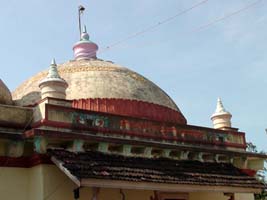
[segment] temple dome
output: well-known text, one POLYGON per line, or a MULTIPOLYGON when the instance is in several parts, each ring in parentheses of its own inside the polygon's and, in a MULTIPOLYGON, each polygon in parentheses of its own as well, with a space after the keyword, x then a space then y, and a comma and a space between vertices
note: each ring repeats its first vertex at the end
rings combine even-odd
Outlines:
MULTIPOLYGON (((58 66, 59 75, 69 84, 67 91, 67 99, 103 98, 123 99, 144 101, 164 106, 179 111, 179 109, 173 101, 165 92, 152 82, 139 74, 119 65, 109 62, 96 59, 91 60, 76 60, 67 62, 58 66)), ((40 91, 38 86, 39 82, 47 76, 48 71, 43 71, 32 77, 17 88, 13 93, 13 99, 20 105, 28 105, 36 103, 40 100, 40 91)))
POLYGON ((9 104, 7 105, 13 104, 12 98, 11 94, 9 90, 2 80, 0 78, 0 104, 9 104))
MULTIPOLYGON (((89 98, 93 99, 98 98, 103 99, 112 99, 135 100, 147 103, 151 103, 169 108, 180 113, 182 115, 179 109, 174 102, 165 92, 152 82, 141 75, 129 69, 116 64, 98 59, 89 59, 85 60, 74 60, 58 65, 58 70, 61 77, 70 85, 66 91, 66 99, 72 100, 75 99, 84 99, 89 98)), ((43 71, 29 79, 17 88, 13 93, 13 98, 17 105, 29 105, 38 102, 41 98, 40 91, 38 87, 39 82, 47 76, 48 71, 43 71)))
POLYGON ((125 67, 113 63, 109 61, 104 61, 97 58, 98 45, 91 40, 84 25, 84 30, 80 36, 80 40, 74 44, 73 48, 74 56, 74 60, 58 65, 56 69, 53 63, 53 73, 49 71, 43 71, 29 79, 17 88, 13 93, 14 102, 18 105, 24 106, 34 104, 46 97, 54 97, 55 92, 63 92, 55 84, 51 82, 51 78, 49 74, 57 74, 57 78, 64 80, 66 84, 64 88, 64 99, 72 100, 72 107, 78 109, 82 109, 99 112, 105 112, 111 114, 121 115, 153 120, 157 120, 163 122, 171 122, 183 124, 187 123, 185 118, 172 99, 160 88, 152 82, 141 75, 125 67), (41 92, 38 86, 40 86, 42 93, 41 92))

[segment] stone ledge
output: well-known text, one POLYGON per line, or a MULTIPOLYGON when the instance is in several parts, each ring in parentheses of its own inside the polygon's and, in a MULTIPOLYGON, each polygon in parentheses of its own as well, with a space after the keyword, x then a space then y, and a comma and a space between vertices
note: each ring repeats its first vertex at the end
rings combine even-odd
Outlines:
POLYGON ((15 106, 0 105, 0 126, 4 126, 7 127, 12 126, 14 129, 14 125, 16 127, 21 127, 26 128, 26 126, 30 125, 32 119, 33 111, 31 108, 26 108, 15 106))

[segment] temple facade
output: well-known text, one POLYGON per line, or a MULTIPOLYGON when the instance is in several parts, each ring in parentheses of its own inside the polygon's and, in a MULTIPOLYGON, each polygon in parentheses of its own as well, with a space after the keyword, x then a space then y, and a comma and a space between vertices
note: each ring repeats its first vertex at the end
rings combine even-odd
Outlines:
POLYGON ((232 115, 224 107, 220 98, 218 99, 216 109, 211 117, 213 128, 204 127, 187 124, 187 120, 173 100, 158 86, 143 76, 127 68, 109 61, 105 61, 97 57, 98 45, 91 41, 85 28, 80 39, 73 47, 74 59, 59 65, 53 60, 48 70, 41 72, 25 81, 12 94, 0 79, 0 193, 1 199, 40 200, 71 200, 75 199, 88 200, 200 200, 210 199, 223 200, 254 200, 254 193, 260 193, 265 186, 255 179, 256 171, 263 168, 263 162, 267 156, 262 154, 247 152, 245 134, 232 126, 231 121, 232 115))

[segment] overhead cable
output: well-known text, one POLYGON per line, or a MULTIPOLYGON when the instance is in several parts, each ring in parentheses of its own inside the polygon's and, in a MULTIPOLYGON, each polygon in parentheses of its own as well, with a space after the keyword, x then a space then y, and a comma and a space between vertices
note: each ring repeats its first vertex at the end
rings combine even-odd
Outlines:
POLYGON ((143 30, 136 32, 118 41, 113 43, 110 45, 105 47, 101 50, 98 52, 102 52, 110 49, 116 46, 129 40, 146 33, 166 23, 171 21, 180 16, 185 14, 194 9, 208 2, 208 0, 203 0, 195 4, 190 7, 183 10, 174 15, 164 19, 164 20, 161 21, 148 27, 143 29, 143 30))
MULTIPOLYGON (((205 24, 192 29, 186 34, 188 34, 201 31, 217 23, 225 20, 232 17, 237 15, 255 6, 264 0, 258 0, 253 2, 249 4, 248 4, 241 8, 233 12, 227 14, 222 17, 215 18, 215 19, 205 24)), ((136 45, 134 46, 139 48, 146 45, 143 44, 141 45, 136 45)), ((125 48, 129 48, 129 44, 128 47, 127 46, 127 44, 124 48, 125 50, 125 48)), ((153 43, 150 43, 150 45, 153 45, 154 41, 153 43)))
POLYGON ((192 32, 197 32, 209 27, 210 26, 212 26, 214 24, 227 19, 236 15, 240 14, 240 13, 249 9, 254 6, 255 6, 263 0, 258 0, 256 1, 255 1, 237 10, 222 17, 217 18, 213 20, 206 24, 200 26, 192 30, 192 32))

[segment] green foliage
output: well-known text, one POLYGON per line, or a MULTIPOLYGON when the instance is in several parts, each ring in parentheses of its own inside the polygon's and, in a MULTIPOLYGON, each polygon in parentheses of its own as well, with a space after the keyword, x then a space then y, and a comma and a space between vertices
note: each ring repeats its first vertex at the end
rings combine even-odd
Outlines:
POLYGON ((255 194, 255 200, 267 200, 267 193, 264 189, 260 194, 255 194))
MULTIPOLYGON (((258 171, 256 175, 256 178, 265 185, 265 189, 263 189, 261 193, 257 194, 255 194, 255 200, 267 200, 267 192, 266 188, 267 182, 267 170, 265 166, 264 169, 258 171)), ((255 146, 252 142, 248 142, 247 145, 246 151, 247 150, 249 152, 258 153, 258 150, 257 149, 256 144, 255 146)), ((260 152, 259 153, 264 154, 266 154, 266 152, 262 151, 260 152)), ((265 164, 266 166, 266 161, 265 164)))
POLYGON ((265 167, 263 170, 259 170, 256 175, 256 178, 265 185, 265 190, 264 188, 260 194, 255 194, 255 200, 267 200, 267 195, 266 186, 267 182, 266 180, 267 174, 267 170, 265 167))
POLYGON ((256 144, 255 146, 252 142, 248 142, 247 144, 246 142, 246 147, 247 145, 246 149, 248 152, 252 152, 257 153, 258 152, 257 149, 256 144))

